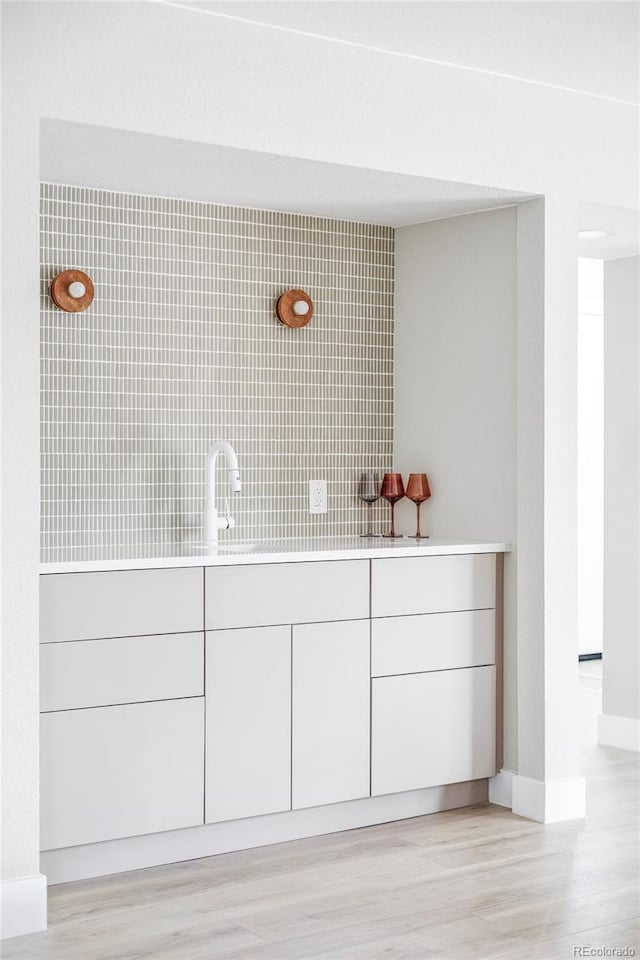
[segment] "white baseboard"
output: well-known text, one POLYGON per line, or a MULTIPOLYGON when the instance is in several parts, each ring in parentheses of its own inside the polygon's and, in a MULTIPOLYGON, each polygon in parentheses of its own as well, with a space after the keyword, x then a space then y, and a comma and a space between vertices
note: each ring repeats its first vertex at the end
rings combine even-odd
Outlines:
POLYGON ((483 779, 391 795, 375 797, 292 811, 171 831, 56 850, 44 851, 41 855, 41 864, 51 884, 83 879, 209 856, 409 818, 484 802, 487 798, 487 780, 483 779))
POLYGON ((0 939, 3 940, 45 930, 47 925, 47 879, 42 873, 37 875, 3 881, 0 885, 0 939))
POLYGON ((551 823, 585 818, 585 779, 581 777, 565 778, 546 782, 514 774, 512 781, 512 813, 543 823, 551 823))
POLYGON ((598 743, 601 745, 639 752, 640 748, 640 719, 619 716, 608 714, 600 714, 598 718, 598 743))
POLYGON ((513 786, 512 782, 515 775, 512 771, 502 769, 493 777, 488 780, 489 800, 490 803, 506 807, 512 809, 512 792, 513 786))

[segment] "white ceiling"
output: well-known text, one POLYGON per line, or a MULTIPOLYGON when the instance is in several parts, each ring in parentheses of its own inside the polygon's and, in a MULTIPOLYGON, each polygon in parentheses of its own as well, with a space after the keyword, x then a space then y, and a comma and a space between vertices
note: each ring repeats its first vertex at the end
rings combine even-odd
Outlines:
POLYGON ((640 6, 635 0, 600 2, 596 0, 521 0, 474 0, 415 0, 406 3, 393 0, 238 0, 171 0, 172 4, 186 6, 200 11, 223 14, 365 46, 572 89, 600 96, 634 102, 639 102, 639 28, 640 6))
POLYGON ((54 120, 41 122, 41 179, 53 182, 259 208, 398 226, 513 204, 530 196, 519 192, 357 168, 179 140, 54 120))

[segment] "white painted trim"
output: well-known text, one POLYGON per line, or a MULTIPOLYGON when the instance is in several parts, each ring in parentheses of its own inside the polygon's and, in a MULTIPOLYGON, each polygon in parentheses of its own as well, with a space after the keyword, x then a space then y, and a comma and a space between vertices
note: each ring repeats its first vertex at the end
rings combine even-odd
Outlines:
POLYGON ((544 823, 551 823, 585 818, 585 779, 581 777, 565 778, 546 782, 514 774, 512 781, 513 794, 512 801, 512 810, 514 814, 544 823))
POLYGON ((161 833, 43 852, 41 862, 50 883, 54 884, 209 856, 414 817, 485 802, 487 798, 487 779, 473 781, 274 814, 189 828, 161 833))
POLYGON ((640 752, 640 719, 602 713, 598 718, 598 744, 613 747, 620 749, 640 752))
POLYGON ((3 881, 0 885, 0 939, 3 940, 45 930, 47 925, 47 878, 42 874, 3 881))
POLYGON ((490 778, 488 782, 489 798, 490 803, 502 806, 511 809, 512 805, 513 785, 513 779, 515 775, 511 770, 500 769, 494 777, 490 778))

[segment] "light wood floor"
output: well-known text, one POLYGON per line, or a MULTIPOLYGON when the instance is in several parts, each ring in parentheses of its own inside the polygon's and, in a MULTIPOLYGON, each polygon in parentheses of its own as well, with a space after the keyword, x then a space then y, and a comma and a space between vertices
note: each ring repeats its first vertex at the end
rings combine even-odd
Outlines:
POLYGON ((499 960, 562 960, 574 957, 573 947, 634 947, 640 956, 638 860, 640 758, 632 753, 591 746, 584 751, 584 771, 588 779, 587 821, 542 827, 489 804, 376 827, 50 888, 50 931, 9 941, 2 952, 3 960, 156 960, 381 960, 485 959, 499 960))

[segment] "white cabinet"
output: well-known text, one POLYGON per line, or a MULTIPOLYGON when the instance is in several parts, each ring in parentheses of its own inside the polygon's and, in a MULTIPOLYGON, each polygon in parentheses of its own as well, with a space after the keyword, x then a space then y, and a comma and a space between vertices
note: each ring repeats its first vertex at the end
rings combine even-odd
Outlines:
POLYGON ((293 627, 293 691, 292 804, 294 809, 360 798, 370 794, 370 637, 369 620, 302 625, 293 627))
POLYGON ((203 630, 203 568, 169 568, 163 569, 76 573, 44 575, 40 577, 40 643, 198 631, 203 630))
POLYGON ((202 696, 204 692, 204 633, 189 633, 42 644, 40 648, 40 708, 43 712, 148 701, 202 696))
POLYGON ((204 698, 194 698, 48 713, 41 716, 41 844, 45 850, 187 827, 203 823, 204 698))
POLYGON ((291 809, 291 628, 287 626, 214 631, 206 635, 206 822, 212 822, 247 817, 291 809))
POLYGON ((446 556, 373 559, 371 565, 371 617, 381 617, 494 608, 496 601, 496 554, 480 554, 476 555, 450 555, 446 556))
POLYGON ((44 851, 306 808, 486 777, 495 774, 496 712, 496 563, 494 554, 316 561, 48 575, 41 577, 41 819, 44 851))
POLYGON ((369 562, 365 560, 323 562, 300 562, 207 568, 205 580, 206 626, 208 630, 256 626, 369 618, 369 562))
POLYGON ((372 677, 432 671, 495 663, 495 610, 476 610, 470 611, 382 618, 372 620, 372 677))
POLYGON ((495 733, 496 721, 495 666, 485 666, 378 678, 372 680, 372 795, 380 795, 450 783, 489 777, 495 774, 495 733))

